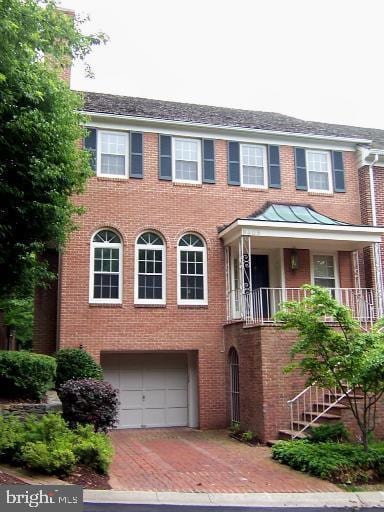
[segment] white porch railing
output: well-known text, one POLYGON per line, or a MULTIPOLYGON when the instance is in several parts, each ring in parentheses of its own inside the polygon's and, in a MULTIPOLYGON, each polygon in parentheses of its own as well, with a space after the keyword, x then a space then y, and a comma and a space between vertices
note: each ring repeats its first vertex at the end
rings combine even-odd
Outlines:
MULTIPOLYGON (((305 298, 309 292, 301 288, 258 288, 248 293, 242 293, 239 289, 228 292, 228 320, 242 319, 247 324, 265 324, 274 322, 274 316, 284 301, 299 301, 305 298)), ((366 328, 370 327, 377 318, 377 298, 374 290, 366 288, 329 288, 329 292, 339 303, 348 307, 351 309, 353 317, 360 322, 362 326, 366 328)), ((330 317, 328 321, 333 321, 330 317)))

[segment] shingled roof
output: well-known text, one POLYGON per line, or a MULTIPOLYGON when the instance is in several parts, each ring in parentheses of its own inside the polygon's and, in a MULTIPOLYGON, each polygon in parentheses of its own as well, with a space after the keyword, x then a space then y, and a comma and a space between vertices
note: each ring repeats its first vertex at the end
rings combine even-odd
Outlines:
POLYGON ((85 103, 85 111, 89 113, 99 113, 155 119, 212 125, 216 126, 246 128, 258 130, 274 131, 341 138, 362 139, 372 140, 374 147, 384 148, 384 130, 364 128, 343 125, 306 121, 289 116, 272 112, 255 111, 185 103, 90 92, 83 92, 85 103))

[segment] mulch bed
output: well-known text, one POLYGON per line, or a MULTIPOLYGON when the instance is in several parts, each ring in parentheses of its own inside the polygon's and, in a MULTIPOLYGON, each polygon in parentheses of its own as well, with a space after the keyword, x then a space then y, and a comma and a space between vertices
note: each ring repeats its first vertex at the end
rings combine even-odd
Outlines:
POLYGON ((260 441, 256 436, 251 439, 252 440, 246 441, 242 438, 242 433, 230 433, 229 435, 231 438, 236 440, 244 444, 246 444, 250 446, 265 446, 265 444, 260 441))
POLYGON ((71 484, 79 485, 87 489, 92 489, 107 490, 112 488, 109 484, 109 479, 108 475, 102 475, 83 465, 78 465, 72 474, 67 476, 62 478, 62 479, 71 484))
POLYGON ((21 480, 2 471, 0 471, 0 484, 3 485, 14 485, 18 484, 29 485, 27 484, 21 480))

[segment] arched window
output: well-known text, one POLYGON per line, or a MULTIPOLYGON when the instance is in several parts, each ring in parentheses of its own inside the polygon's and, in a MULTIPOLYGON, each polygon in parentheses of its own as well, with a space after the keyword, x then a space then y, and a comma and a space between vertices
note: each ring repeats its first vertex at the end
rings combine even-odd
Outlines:
POLYGON ((162 238, 157 234, 153 232, 146 232, 138 237, 136 244, 136 256, 135 260, 136 264, 135 279, 135 303, 152 304, 164 304, 166 296, 165 289, 165 247, 162 238))
POLYGON ((182 236, 178 244, 178 304, 196 305, 207 304, 207 263, 206 248, 202 239, 198 236, 194 234, 189 233, 182 236))
POLYGON ((106 229, 102 229, 95 234, 92 239, 91 248, 90 281, 90 302, 95 303, 121 303, 122 273, 122 244, 119 235, 113 231, 106 229))

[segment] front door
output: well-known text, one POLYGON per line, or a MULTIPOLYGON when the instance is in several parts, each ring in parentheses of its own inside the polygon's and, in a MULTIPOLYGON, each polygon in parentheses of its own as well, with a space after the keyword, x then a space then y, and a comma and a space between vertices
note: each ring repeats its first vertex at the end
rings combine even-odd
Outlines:
POLYGON ((270 308, 268 292, 269 282, 269 266, 268 255, 251 254, 251 276, 254 301, 255 314, 264 318, 270 317, 270 308))

